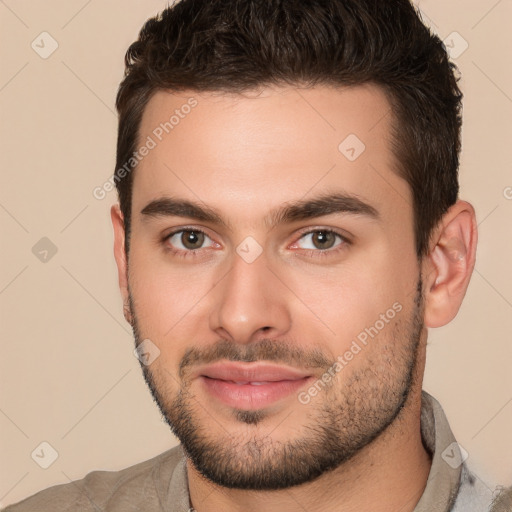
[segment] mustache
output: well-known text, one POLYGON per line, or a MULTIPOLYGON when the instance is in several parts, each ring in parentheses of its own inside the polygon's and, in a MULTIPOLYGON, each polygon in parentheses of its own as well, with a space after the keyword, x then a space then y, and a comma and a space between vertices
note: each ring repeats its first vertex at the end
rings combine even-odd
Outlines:
POLYGON ((179 365, 179 374, 182 379, 192 366, 208 364, 222 360, 237 362, 245 362, 268 361, 286 364, 292 366, 310 369, 315 368, 326 370, 332 366, 334 359, 330 359, 318 348, 304 350, 281 341, 265 339, 245 345, 223 339, 210 346, 201 348, 192 347, 187 349, 179 365))

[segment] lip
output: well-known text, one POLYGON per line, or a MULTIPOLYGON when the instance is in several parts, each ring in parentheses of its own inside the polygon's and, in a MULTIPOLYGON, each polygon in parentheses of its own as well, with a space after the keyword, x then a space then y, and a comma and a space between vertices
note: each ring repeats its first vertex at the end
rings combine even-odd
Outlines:
POLYGON ((295 368, 266 363, 246 363, 220 362, 200 368, 195 374, 207 393, 230 407, 247 410, 261 409, 289 396, 312 379, 312 375, 295 368))
POLYGON ((292 367, 262 362, 253 362, 249 363, 237 362, 220 362, 202 367, 196 371, 196 375, 201 376, 205 376, 214 379, 239 382, 242 381, 249 382, 268 381, 297 380, 311 375, 308 373, 292 367))

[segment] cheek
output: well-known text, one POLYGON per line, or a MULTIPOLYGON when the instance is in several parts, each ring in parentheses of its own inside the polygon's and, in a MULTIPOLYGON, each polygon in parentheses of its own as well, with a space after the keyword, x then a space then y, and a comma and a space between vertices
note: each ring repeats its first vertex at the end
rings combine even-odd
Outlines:
POLYGON ((197 267, 194 272, 186 271, 183 266, 170 264, 165 258, 160 258, 151 260, 145 257, 145 251, 133 246, 130 263, 130 289, 135 305, 135 310, 140 329, 145 336, 156 340, 181 339, 183 331, 197 325, 201 301, 215 283, 214 278, 216 274, 212 269, 197 267))
POLYGON ((417 271, 414 266, 398 260, 392 251, 384 249, 374 251, 368 256, 354 257, 350 262, 337 268, 302 268, 287 272, 286 282, 300 300, 295 310, 296 325, 300 325, 299 332, 316 333, 316 338, 321 333, 334 356, 342 353, 358 335, 369 329, 375 334, 375 324, 379 331, 389 331, 389 326, 394 324, 413 300, 416 289, 417 271))

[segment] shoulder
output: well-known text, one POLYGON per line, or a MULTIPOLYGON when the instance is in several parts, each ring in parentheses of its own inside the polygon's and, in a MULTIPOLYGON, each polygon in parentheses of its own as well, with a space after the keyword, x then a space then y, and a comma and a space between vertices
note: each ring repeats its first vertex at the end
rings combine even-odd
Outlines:
POLYGON ((160 484, 165 481, 169 482, 175 468, 184 457, 181 446, 177 446, 153 458, 118 471, 107 471, 99 470, 88 473, 83 479, 64 484, 54 486, 41 491, 27 498, 20 502, 7 507, 1 512, 60 512, 80 510, 84 512, 104 510, 106 506, 119 505, 135 501, 148 503, 151 499, 158 500, 160 484))
POLYGON ((510 512, 512 509, 512 486, 506 488, 502 487, 498 488, 492 503, 492 508, 491 506, 490 512, 510 512))
POLYGON ((502 486, 495 487, 494 490, 490 487, 474 472, 469 469, 464 462, 462 468, 461 481, 457 498, 451 512, 512 512, 512 486, 507 488, 502 486))

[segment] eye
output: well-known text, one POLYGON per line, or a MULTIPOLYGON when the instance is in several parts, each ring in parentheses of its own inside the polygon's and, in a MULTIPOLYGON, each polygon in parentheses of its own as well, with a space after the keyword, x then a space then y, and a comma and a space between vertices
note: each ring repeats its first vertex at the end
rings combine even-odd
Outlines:
POLYGON ((334 231, 325 229, 316 230, 303 234, 296 244, 299 248, 309 250, 318 250, 323 251, 337 247, 346 241, 344 237, 334 231))
POLYGON ((174 249, 184 251, 191 251, 200 249, 214 245, 213 240, 201 230, 193 229, 183 229, 169 234, 166 238, 167 243, 171 245, 174 249), (209 241, 208 245, 204 246, 205 241, 209 241))

